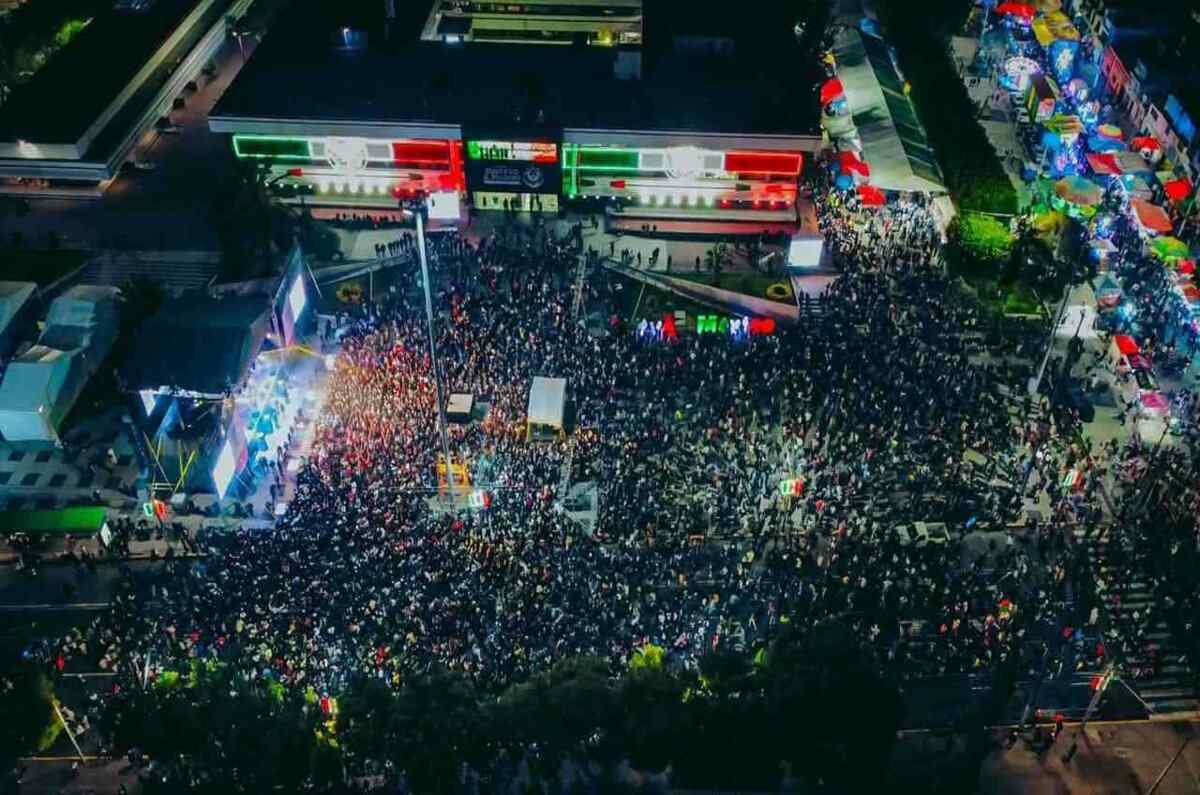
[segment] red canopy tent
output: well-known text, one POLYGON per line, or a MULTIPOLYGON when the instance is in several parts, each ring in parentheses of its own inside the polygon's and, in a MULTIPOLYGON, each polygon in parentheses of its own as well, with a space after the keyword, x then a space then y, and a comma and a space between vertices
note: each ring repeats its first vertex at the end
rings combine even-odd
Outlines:
POLYGON ((886 204, 886 198, 882 190, 870 185, 859 185, 857 189, 858 194, 864 205, 871 206, 882 206, 886 204))
POLYGON ((1152 365, 1149 359, 1139 353, 1128 355, 1128 362, 1131 369, 1135 370, 1152 371, 1152 365))
POLYGON ((1161 148, 1159 142, 1152 136, 1139 136, 1132 139, 1130 143, 1130 149, 1133 151, 1141 151, 1143 150, 1156 151, 1161 148))
POLYGON ((1139 351, 1137 343, 1132 337, 1128 335, 1119 334, 1113 336, 1112 341, 1120 353, 1125 356, 1136 355, 1139 351))
POLYGON ((855 152, 848 151, 843 151, 838 153, 838 159, 842 172, 856 173, 864 177, 870 177, 870 169, 868 164, 860 159, 855 152))
POLYGON ((1193 186, 1190 180, 1185 177, 1177 179, 1168 181, 1163 185, 1166 196, 1173 201, 1184 201, 1193 193, 1193 186))
POLYGON ((1085 156, 1094 173, 1101 175, 1120 175, 1122 171, 1114 155, 1110 153, 1097 153, 1089 152, 1085 156))
POLYGON ((1167 213, 1160 207, 1140 199, 1133 199, 1131 205, 1139 222, 1144 228, 1157 233, 1170 233, 1173 229, 1173 225, 1167 213))
POLYGON ((844 88, 842 82, 837 78, 831 78, 821 85, 820 90, 820 104, 824 106, 844 95, 844 88))
POLYGON ((1011 15, 1021 17, 1026 20, 1032 20, 1036 13, 1034 6, 1028 3, 1014 2, 1010 1, 1001 3, 995 10, 998 15, 1004 16, 1011 15))

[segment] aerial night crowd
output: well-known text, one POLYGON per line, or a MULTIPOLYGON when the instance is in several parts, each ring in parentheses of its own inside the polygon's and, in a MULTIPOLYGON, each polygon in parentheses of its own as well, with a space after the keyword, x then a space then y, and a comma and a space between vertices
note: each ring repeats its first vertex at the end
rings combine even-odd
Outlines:
POLYGON ((131 585, 115 599, 113 610, 47 651, 47 660, 83 658, 124 677, 149 658, 151 676, 207 660, 224 662, 245 677, 336 696, 357 676, 393 682, 439 666, 469 674, 483 687, 499 690, 570 656, 598 655, 619 672, 646 643, 663 647, 671 665, 690 666, 714 649, 753 652, 786 623, 803 628, 833 618, 851 625, 889 675, 984 674, 1006 659, 1027 673, 1097 670, 1107 662, 1115 639, 1132 655, 1145 632, 1106 624, 1115 584, 1097 582, 1085 551, 1069 542, 1073 527, 1094 528, 1101 517, 1100 490, 1128 461, 1148 455, 1139 442, 1093 450, 1078 441, 1076 420, 1032 399, 1003 357, 985 357, 972 347, 976 312, 954 298, 936 259, 941 237, 925 205, 903 203, 873 210, 821 201, 817 207, 841 274, 801 325, 765 335, 679 334, 675 339, 640 336, 615 316, 622 281, 595 268, 585 283, 583 307, 615 315, 605 329, 585 329, 575 314, 576 263, 600 258, 580 226, 561 239, 546 229, 511 227, 477 242, 449 233, 429 237, 439 328, 438 350, 450 392, 470 392, 489 407, 485 419, 451 427, 451 447, 493 499, 485 510, 447 512, 431 509, 439 442, 421 293, 403 289, 323 335, 338 352, 309 458, 298 473, 296 496, 274 529, 244 529, 210 541, 207 559, 167 561, 148 599, 131 585), (527 441, 524 422, 530 382, 537 375, 566 377, 574 407, 574 431, 552 442, 527 441), (563 511, 561 487, 567 466, 570 482, 597 482, 595 524, 586 528, 563 511), (1041 491, 1051 507, 1051 520, 1005 529, 1041 491), (946 537, 919 543, 912 537, 917 523, 945 524, 946 537), (1081 479, 1067 489, 1062 479, 1074 469, 1081 479))

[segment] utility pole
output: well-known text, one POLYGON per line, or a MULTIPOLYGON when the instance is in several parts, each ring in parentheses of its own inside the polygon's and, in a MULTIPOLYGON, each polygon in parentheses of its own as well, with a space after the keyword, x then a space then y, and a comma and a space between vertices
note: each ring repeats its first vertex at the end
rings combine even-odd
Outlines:
POLYGON ((449 501, 452 508, 454 504, 455 492, 454 476, 451 465, 452 461, 445 410, 445 397, 441 371, 437 358, 431 288, 424 235, 424 214, 426 209, 424 200, 419 200, 405 208, 412 212, 416 220, 418 253, 424 290, 424 296, 428 328, 430 357, 435 383, 435 397, 439 431, 445 464, 449 501))

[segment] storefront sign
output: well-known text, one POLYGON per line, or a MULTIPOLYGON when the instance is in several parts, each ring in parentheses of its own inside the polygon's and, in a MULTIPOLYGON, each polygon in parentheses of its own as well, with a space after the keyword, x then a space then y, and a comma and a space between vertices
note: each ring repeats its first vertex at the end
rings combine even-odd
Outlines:
POLYGON ((533 165, 524 167, 514 166, 488 166, 482 169, 482 186, 490 188, 499 187, 534 190, 541 188, 546 183, 546 176, 542 168, 533 165))
POLYGON ((550 164, 558 164, 558 150, 556 144, 545 142, 522 142, 483 140, 467 142, 468 158, 476 160, 503 161, 517 161, 550 164))
POLYGON ((474 192, 543 193, 557 196, 561 189, 561 174, 558 145, 552 142, 483 140, 469 140, 466 144, 468 188, 474 192))

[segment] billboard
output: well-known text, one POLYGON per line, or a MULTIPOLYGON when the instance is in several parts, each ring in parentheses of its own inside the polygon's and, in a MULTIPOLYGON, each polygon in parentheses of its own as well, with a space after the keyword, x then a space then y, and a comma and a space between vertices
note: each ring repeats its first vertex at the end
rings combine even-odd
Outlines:
POLYGON ((466 142, 466 167, 468 188, 473 191, 515 193, 559 194, 562 180, 559 144, 549 141, 526 141, 475 139, 466 142))

